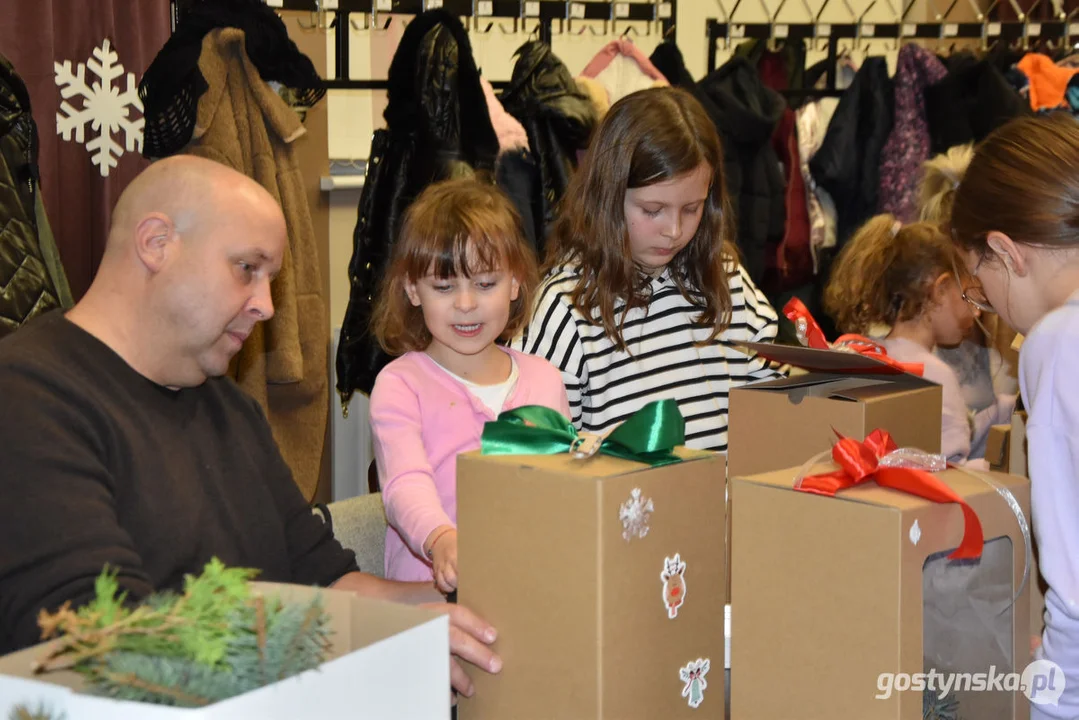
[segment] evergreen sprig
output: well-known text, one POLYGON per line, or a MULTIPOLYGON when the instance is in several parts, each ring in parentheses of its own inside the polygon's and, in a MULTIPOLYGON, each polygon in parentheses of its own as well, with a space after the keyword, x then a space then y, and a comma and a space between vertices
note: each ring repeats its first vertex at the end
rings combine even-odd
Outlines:
POLYGON ((84 675, 93 691, 120 699, 190 707, 201 706, 232 697, 318 666, 324 660, 328 646, 328 620, 318 597, 306 605, 285 605, 278 599, 252 595, 249 582, 257 572, 241 568, 227 568, 215 557, 198 577, 186 575, 183 594, 157 593, 138 606, 132 608, 118 588, 117 573, 106 568, 96 581, 96 599, 76 612, 66 605, 55 613, 42 612, 38 619, 45 638, 62 635, 59 645, 35 666, 37 673, 71 667, 84 675))
POLYGON ((954 694, 939 698, 935 690, 927 689, 923 693, 923 720, 962 720, 959 715, 959 700, 954 694))

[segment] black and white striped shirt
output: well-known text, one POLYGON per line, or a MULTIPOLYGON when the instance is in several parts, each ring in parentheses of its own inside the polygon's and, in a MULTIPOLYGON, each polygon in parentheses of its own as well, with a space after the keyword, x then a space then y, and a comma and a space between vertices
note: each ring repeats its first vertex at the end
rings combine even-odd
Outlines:
POLYGON ((727 451, 728 391, 733 386, 778 375, 774 366, 758 356, 749 356, 735 347, 740 343, 773 341, 777 333, 777 314, 740 265, 729 276, 732 307, 730 328, 704 347, 694 344, 708 336, 710 328, 695 327, 693 321, 701 311, 684 298, 667 271, 651 281, 651 301, 647 307, 632 309, 624 322, 623 336, 629 353, 618 349, 599 324, 593 324, 570 302, 580 271, 571 265, 554 268, 538 289, 532 321, 512 342, 513 347, 544 357, 562 370, 574 424, 580 431, 603 432, 618 424, 652 400, 675 398, 686 421, 686 445, 692 448, 727 451))

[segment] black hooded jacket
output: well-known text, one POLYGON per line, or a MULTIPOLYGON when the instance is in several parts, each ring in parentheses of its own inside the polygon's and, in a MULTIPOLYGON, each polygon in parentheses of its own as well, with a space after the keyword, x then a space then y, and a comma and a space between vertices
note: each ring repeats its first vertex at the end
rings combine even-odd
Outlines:
POLYGON ((541 260, 546 230, 554 219, 557 204, 562 197, 577 166, 577 152, 586 148, 597 121, 595 109, 589 97, 578 89, 572 75, 547 44, 530 40, 515 52, 518 58, 513 70, 510 83, 500 96, 504 109, 522 124, 527 132, 530 148, 538 166, 541 194, 534 212, 535 235, 541 260))
POLYGON ((676 44, 672 41, 668 40, 657 45, 649 59, 672 86, 688 89, 692 89, 696 83, 686 67, 682 53, 676 44))
POLYGON ((728 191, 737 212, 737 241, 743 257, 743 263, 753 280, 759 285, 763 279, 768 248, 778 246, 784 236, 786 216, 785 183, 771 139, 786 106, 783 96, 763 85, 755 69, 745 57, 735 57, 707 76, 698 84, 696 94, 716 124, 724 146, 724 167, 728 191))
POLYGON ((810 161, 810 170, 815 180, 834 199, 837 215, 837 241, 840 248, 859 226, 878 212, 881 152, 891 132, 894 118, 894 90, 884 57, 870 57, 865 60, 850 86, 840 99, 820 148, 810 161))
POLYGON ((972 56, 949 65, 949 73, 941 81, 926 89, 924 96, 931 141, 931 152, 935 154, 945 152, 953 146, 982 140, 995 129, 1012 118, 1032 114, 1029 102, 1013 89, 999 69, 989 59, 977 60, 972 56))
POLYGON ((443 10, 431 10, 408 23, 389 70, 388 106, 383 114, 388 127, 375 132, 359 208, 349 272, 351 289, 336 359, 338 390, 346 402, 355 389, 370 394, 377 373, 391 360, 369 332, 372 309, 404 212, 427 185, 477 170, 494 171, 499 148, 467 34, 457 17, 443 10))

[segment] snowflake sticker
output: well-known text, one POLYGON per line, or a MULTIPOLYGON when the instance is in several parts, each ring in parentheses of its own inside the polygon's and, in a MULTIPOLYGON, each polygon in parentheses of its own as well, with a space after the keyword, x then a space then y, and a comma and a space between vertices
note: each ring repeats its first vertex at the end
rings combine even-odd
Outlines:
POLYGON ((631 498, 620 506, 619 516, 624 528, 622 536, 628 543, 633 537, 644 538, 650 530, 649 524, 650 516, 654 509, 653 502, 650 498, 642 498, 641 488, 634 488, 631 492, 631 498))
POLYGON ((912 544, 916 546, 918 543, 922 535, 922 532, 919 526, 917 518, 915 520, 910 529, 909 533, 909 537, 912 544))
POLYGON ((97 136, 84 143, 94 165, 98 167, 102 177, 107 177, 125 151, 142 151, 144 118, 130 119, 130 111, 132 107, 141 114, 144 109, 138 96, 134 73, 126 73, 126 90, 122 91, 112 82, 125 75, 124 66, 117 62, 119 58, 108 39, 104 39, 101 46, 95 48, 86 63, 78 63, 73 73, 71 61, 54 62, 55 81, 63 99, 57 117, 57 131, 65 141, 70 141, 74 132, 74 142, 83 144, 88 123, 97 136), (82 108, 76 108, 67 100, 79 95, 83 98, 82 108), (87 67, 99 80, 88 85, 85 78, 87 67), (124 137, 124 147, 120 146, 112 137, 122 130, 124 137))

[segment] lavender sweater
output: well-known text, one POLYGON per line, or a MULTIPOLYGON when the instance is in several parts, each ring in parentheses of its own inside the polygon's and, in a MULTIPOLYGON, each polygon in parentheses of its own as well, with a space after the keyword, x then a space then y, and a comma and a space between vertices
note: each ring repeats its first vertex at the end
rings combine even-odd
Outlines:
POLYGON ((1025 338, 1020 355, 1020 386, 1029 414, 1027 425, 1028 459, 1032 490, 1033 529, 1039 546, 1042 573, 1050 587, 1046 595, 1045 631, 1039 657, 1060 664, 1066 678, 1065 690, 1057 705, 1032 705, 1032 720, 1079 718, 1079 375, 1075 371, 1074 361, 1079 355, 1079 293, 1075 293, 1065 305, 1046 315, 1025 338))

